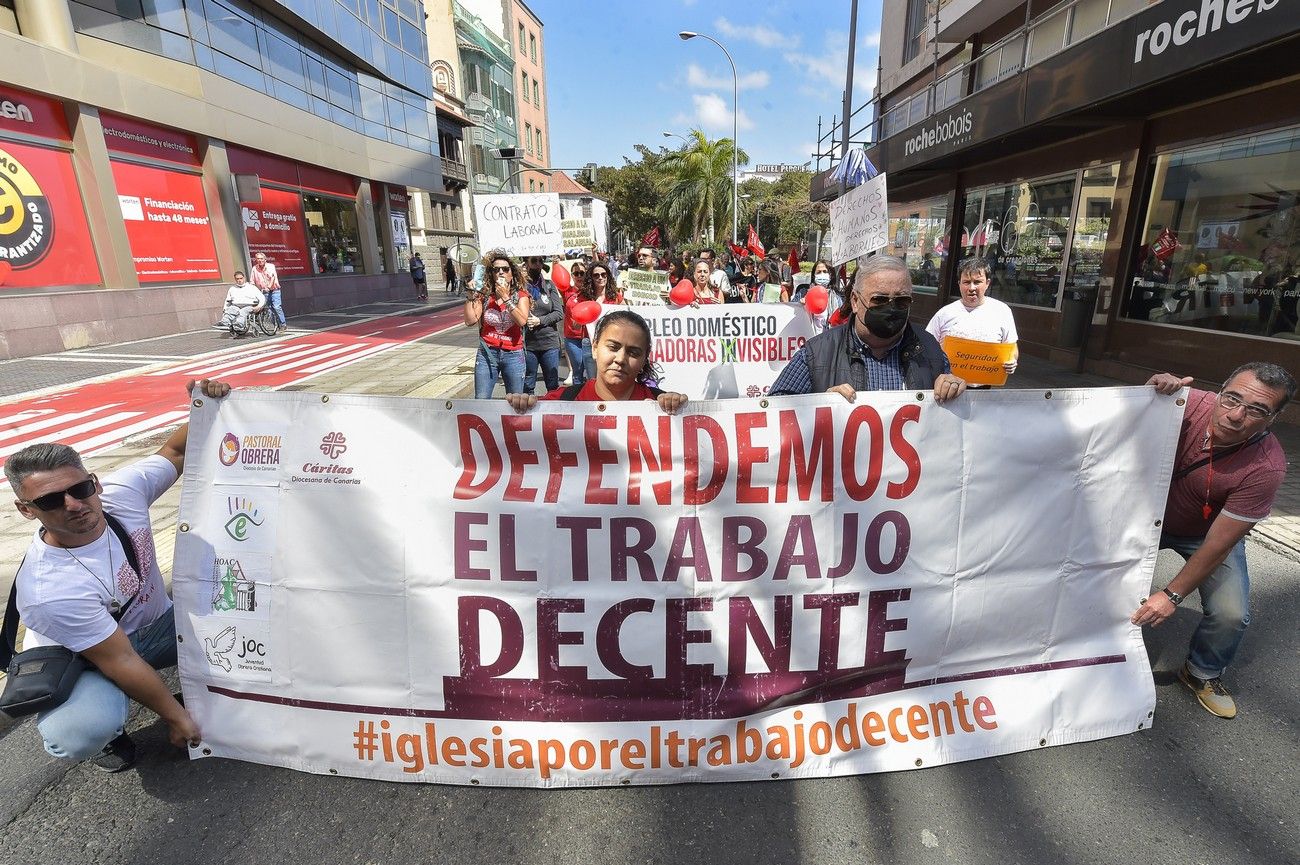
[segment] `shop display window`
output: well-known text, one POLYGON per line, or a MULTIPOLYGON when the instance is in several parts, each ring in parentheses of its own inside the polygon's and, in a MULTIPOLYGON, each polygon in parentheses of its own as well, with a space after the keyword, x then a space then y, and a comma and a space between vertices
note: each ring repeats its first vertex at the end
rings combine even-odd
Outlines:
POLYGON ((1150 195, 1144 217, 1144 232, 1133 262, 1131 282, 1123 314, 1133 320, 1300 341, 1300 210, 1300 126, 1158 155, 1154 160, 1150 195))
POLYGON ((328 274, 365 272, 361 251, 359 231, 354 201, 307 193, 302 196, 308 227, 312 258, 316 266, 316 272, 328 274))
POLYGON ((990 295, 1008 303, 1055 309, 1059 304, 1075 206, 1079 171, 1066 175, 971 190, 965 197, 962 238, 962 258, 981 257, 989 261, 991 278, 990 295))
POLYGON ((1111 228, 1111 215, 1119 166, 1115 164, 1084 170, 1080 185, 1066 271, 1065 289, 1095 289, 1100 285, 1102 258, 1111 228))
POLYGON ((920 294, 937 294, 940 276, 947 254, 949 219, 949 209, 946 196, 919 201, 890 204, 889 209, 889 245, 884 252, 904 260, 911 274, 914 292, 920 294))

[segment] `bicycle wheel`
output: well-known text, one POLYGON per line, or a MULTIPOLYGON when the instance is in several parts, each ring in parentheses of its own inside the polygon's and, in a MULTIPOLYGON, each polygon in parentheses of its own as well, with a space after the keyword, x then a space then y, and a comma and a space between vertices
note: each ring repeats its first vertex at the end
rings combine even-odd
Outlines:
POLYGON ((256 313, 256 326, 263 334, 268 336, 276 334, 277 329, 277 322, 273 312, 268 306, 256 313))

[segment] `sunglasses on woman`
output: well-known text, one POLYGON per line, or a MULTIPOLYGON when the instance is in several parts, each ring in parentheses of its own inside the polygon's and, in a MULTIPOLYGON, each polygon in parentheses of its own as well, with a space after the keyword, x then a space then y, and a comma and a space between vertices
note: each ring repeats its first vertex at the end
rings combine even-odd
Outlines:
POLYGON ((66 501, 65 496, 71 496, 80 501, 84 501, 95 495, 97 486, 97 477, 92 473, 89 477, 61 491, 51 492, 30 500, 19 500, 22 504, 34 507, 38 510, 48 512, 64 507, 66 501))
POLYGON ((506 266, 497 266, 493 265, 492 270, 495 272, 505 272, 507 273, 512 271, 512 267, 508 265, 506 266))

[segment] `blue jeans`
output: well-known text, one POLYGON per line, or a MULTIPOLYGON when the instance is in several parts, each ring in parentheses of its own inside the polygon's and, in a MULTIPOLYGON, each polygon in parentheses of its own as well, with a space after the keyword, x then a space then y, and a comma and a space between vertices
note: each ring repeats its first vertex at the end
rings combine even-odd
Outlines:
POLYGON ((490 399, 499 374, 504 381, 506 394, 521 393, 525 390, 523 383, 525 362, 523 349, 513 351, 492 347, 481 340, 476 357, 474 375, 476 399, 490 399))
MULTIPOLYGON (((37 715, 36 724, 48 753, 56 757, 81 761, 99 755, 108 743, 122 733, 127 718, 130 700, 120 688, 100 672, 90 669, 81 674, 68 699, 58 707, 37 715)), ((158 669, 175 666, 177 662, 174 610, 170 609, 154 622, 129 636, 132 646, 145 662, 158 669)))
POLYGON ((565 337, 565 350, 572 373, 571 384, 582 384, 595 377, 594 360, 592 353, 590 339, 585 337, 581 339, 565 337))
POLYGON ((542 350, 525 350, 526 371, 523 386, 523 392, 534 395, 539 363, 543 374, 543 378, 547 393, 559 387, 559 348, 542 350))
MULTIPOLYGON (((1219 677, 1235 656, 1250 620, 1249 603, 1249 580, 1244 537, 1232 549, 1223 563, 1198 587, 1204 616, 1193 633, 1187 662, 1191 672, 1198 677, 1206 679, 1219 677)), ((1161 536, 1160 549, 1173 549, 1185 558, 1190 558, 1202 545, 1204 538, 1161 536)))
POLYGON ((287 322, 282 305, 282 292, 278 288, 269 292, 265 293, 268 299, 268 302, 274 313, 279 324, 283 326, 287 326, 287 322))

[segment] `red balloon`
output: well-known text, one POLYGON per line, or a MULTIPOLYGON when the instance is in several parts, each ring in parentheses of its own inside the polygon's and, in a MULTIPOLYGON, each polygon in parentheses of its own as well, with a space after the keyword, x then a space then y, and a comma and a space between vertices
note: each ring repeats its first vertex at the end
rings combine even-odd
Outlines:
POLYGON ((804 299, 805 306, 808 312, 813 315, 818 315, 825 311, 828 305, 829 295, 827 288, 820 286, 814 286, 806 292, 804 299))
POLYGON ((599 316, 601 311, 601 307, 599 303, 595 301, 585 301, 574 305, 571 316, 574 322, 583 325, 587 325, 596 321, 599 316))
POLYGON ((688 305, 695 300, 695 294, 694 285, 686 280, 683 280, 672 288, 669 294, 670 299, 673 303, 683 306, 688 305))
POLYGON ((571 288, 572 284, 571 273, 564 267, 555 264, 551 269, 551 279, 554 285, 562 292, 566 292, 571 288))

